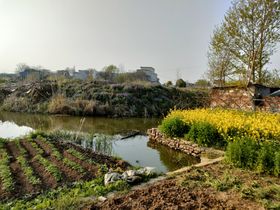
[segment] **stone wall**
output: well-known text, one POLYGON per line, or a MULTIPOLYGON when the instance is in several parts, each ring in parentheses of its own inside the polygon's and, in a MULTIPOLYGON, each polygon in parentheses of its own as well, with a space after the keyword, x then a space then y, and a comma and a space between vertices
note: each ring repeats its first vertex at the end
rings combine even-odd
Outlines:
POLYGON ((258 87, 252 86, 247 88, 243 87, 231 87, 217 88, 213 88, 210 95, 210 107, 213 108, 218 108, 216 107, 231 109, 236 109, 253 111, 253 110, 273 112, 280 112, 280 96, 274 96, 276 97, 269 96, 270 92, 271 92, 269 88, 265 87, 258 87), (254 103, 254 95, 260 95, 260 98, 255 99, 255 106, 254 103))
POLYGON ((224 108, 236 109, 249 110, 253 110, 253 103, 252 98, 253 94, 251 90, 246 88, 240 88, 236 87, 234 88, 216 88, 212 89, 210 96, 211 100, 210 101, 210 107, 213 108, 219 107, 224 108))
POLYGON ((175 139, 169 138, 160 133, 157 128, 150 128, 152 129, 148 129, 147 133, 149 137, 149 141, 156 142, 154 143, 159 143, 163 145, 165 145, 173 149, 178 150, 193 156, 196 157, 200 157, 201 151, 202 153, 202 148, 201 148, 196 144, 192 142, 180 139, 175 139))
POLYGON ((262 108, 261 106, 261 110, 265 111, 274 112, 280 112, 280 96, 277 96, 273 97, 264 97, 264 102, 262 108))

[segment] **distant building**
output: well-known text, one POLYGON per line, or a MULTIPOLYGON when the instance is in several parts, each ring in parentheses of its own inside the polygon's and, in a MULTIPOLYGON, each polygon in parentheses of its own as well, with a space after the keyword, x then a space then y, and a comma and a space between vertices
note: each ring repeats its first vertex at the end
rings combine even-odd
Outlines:
POLYGON ((20 72, 19 71, 19 75, 20 79, 25 80, 25 79, 40 80, 45 78, 50 75, 50 71, 45 69, 41 70, 34 69, 30 68, 28 68, 24 70, 20 72))
POLYGON ((62 76, 66 78, 70 78, 70 72, 67 70, 59 70, 56 72, 56 76, 62 76))
POLYGON ((86 80, 89 76, 90 73, 89 70, 79 70, 78 72, 74 72, 73 77, 75 79, 86 80))
POLYGON ((140 73, 140 72, 145 74, 147 78, 148 81, 152 83, 155 83, 160 84, 159 81, 158 76, 155 72, 155 69, 152 67, 139 67, 141 68, 136 71, 136 72, 140 73))

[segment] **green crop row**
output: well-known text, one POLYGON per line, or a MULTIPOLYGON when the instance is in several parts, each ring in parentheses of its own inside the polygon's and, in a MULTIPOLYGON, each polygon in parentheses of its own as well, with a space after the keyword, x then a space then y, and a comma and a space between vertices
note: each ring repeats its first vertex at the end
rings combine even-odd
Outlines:
POLYGON ((30 143, 35 150, 36 148, 37 153, 41 155, 45 154, 44 153, 44 150, 39 147, 34 141, 35 140, 30 139, 32 140, 29 140, 30 143))
POLYGON ((85 173, 85 170, 78 164, 72 161, 67 158, 64 158, 63 161, 64 164, 68 166, 74 170, 79 172, 81 173, 85 173))
POLYGON ((17 147, 20 152, 20 154, 17 158, 16 157, 17 161, 21 167, 21 168, 23 171, 23 172, 27 178, 29 182, 33 185, 41 184, 41 180, 39 178, 35 176, 34 170, 30 166, 26 158, 27 152, 21 145, 19 140, 16 140, 14 141, 17 147))
POLYGON ((85 173, 85 170, 78 164, 72 161, 67 158, 63 158, 63 156, 55 146, 55 145, 48 141, 43 137, 41 136, 37 136, 37 139, 43 142, 48 145, 51 149, 52 150, 52 154, 51 155, 58 159, 59 160, 60 160, 67 166, 71 168, 76 171, 80 172, 81 173, 85 173))
POLYGON ((6 191, 12 191, 14 188, 14 184, 11 171, 9 165, 9 160, 10 158, 8 154, 5 149, 1 148, 0 149, 0 176, 2 184, 2 189, 6 191))
POLYGON ((37 177, 35 175, 33 170, 29 165, 25 157, 21 155, 17 157, 17 161, 20 165, 22 170, 23 170, 23 172, 27 178, 29 182, 33 185, 36 185, 41 184, 41 180, 37 177))
POLYGON ((41 164, 45 167, 45 170, 53 175, 58 182, 62 180, 62 175, 58 167, 51 163, 51 162, 44 158, 40 155, 37 155, 33 158, 35 159, 41 164))
POLYGON ((21 140, 15 140, 14 142, 19 150, 20 151, 20 155, 25 156, 27 155, 27 151, 21 146, 20 141, 21 140))
POLYGON ((45 138, 41 136, 37 136, 37 139, 43 142, 48 145, 51 149, 52 150, 52 154, 50 155, 52 155, 59 160, 62 160, 63 158, 62 154, 61 154, 57 148, 50 142, 45 139, 45 138))
POLYGON ((72 148, 68 148, 70 149, 66 150, 68 153, 72 155, 78 159, 83 160, 81 161, 86 161, 87 163, 96 165, 97 163, 96 164, 93 160, 89 159, 83 154, 76 150, 72 148))

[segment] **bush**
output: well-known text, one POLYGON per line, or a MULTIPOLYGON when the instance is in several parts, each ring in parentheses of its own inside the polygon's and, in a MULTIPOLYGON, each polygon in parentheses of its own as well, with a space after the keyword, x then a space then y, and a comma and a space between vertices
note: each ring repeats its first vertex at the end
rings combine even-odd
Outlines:
POLYGON ((191 140, 202 146, 224 146, 225 144, 225 142, 222 137, 214 126, 209 123, 205 122, 197 122, 192 125, 188 134, 184 136, 186 137, 186 138, 191 140))
POLYGON ((170 137, 182 137, 189 131, 190 127, 179 118, 177 117, 173 117, 175 118, 165 118, 162 122, 162 123, 159 128, 161 132, 170 137))
POLYGON ((240 138, 242 139, 238 139, 233 142, 229 143, 227 147, 226 156, 227 160, 235 165, 235 166, 243 168, 249 168, 251 169, 255 167, 257 160, 258 155, 257 151, 258 151, 260 146, 259 145, 256 141, 250 138, 240 138))
POLYGON ((274 144, 273 144, 269 142, 264 142, 266 143, 263 143, 259 151, 258 152, 257 167, 257 171, 261 173, 266 173, 264 172, 271 173, 272 173, 274 169, 274 153, 276 152, 275 149, 274 144))
POLYGON ((182 79, 178 79, 176 82, 176 87, 186 87, 186 82, 182 79))
POLYGON ((261 173, 273 174, 276 176, 280 175, 280 147, 279 143, 271 142, 263 142, 259 143, 251 138, 241 138, 232 142, 227 146, 226 155, 226 160, 232 163, 236 166, 242 168, 247 168, 255 170, 261 173))

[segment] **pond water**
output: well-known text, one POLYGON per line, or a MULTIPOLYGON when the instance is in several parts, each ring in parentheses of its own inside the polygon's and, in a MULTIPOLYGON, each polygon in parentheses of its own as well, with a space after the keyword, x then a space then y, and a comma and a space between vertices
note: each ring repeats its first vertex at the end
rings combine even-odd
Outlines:
POLYGON ((12 113, 0 112, 0 137, 5 138, 14 138, 24 135, 33 130, 39 129, 45 131, 61 130, 75 132, 82 131, 80 132, 92 134, 92 138, 80 139, 76 142, 82 146, 105 154, 118 156, 135 166, 147 166, 156 167, 158 171, 163 172, 172 171, 191 164, 198 162, 196 158, 177 151, 172 150, 169 148, 161 145, 153 144, 148 141, 148 137, 144 134, 148 128, 156 127, 160 121, 160 119, 148 119, 138 118, 118 119, 94 117, 86 117, 82 121, 83 117, 64 116, 56 116, 32 114, 12 113), (141 131, 139 132, 143 134, 121 140, 123 134, 133 130, 141 131))

